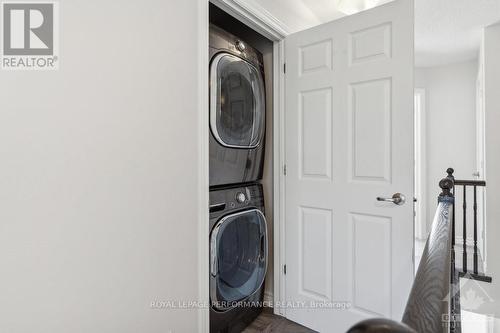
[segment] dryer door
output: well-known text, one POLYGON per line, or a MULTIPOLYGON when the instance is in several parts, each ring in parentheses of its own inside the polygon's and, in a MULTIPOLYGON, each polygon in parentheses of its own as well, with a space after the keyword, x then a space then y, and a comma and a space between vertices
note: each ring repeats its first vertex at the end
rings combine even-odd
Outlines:
POLYGON ((228 215, 224 217, 217 223, 212 232, 210 241, 211 263, 210 290, 212 305, 219 310, 223 310, 232 307, 235 302, 242 300, 253 294, 262 286, 266 274, 268 246, 267 242, 266 221, 264 216, 260 210, 253 209, 228 215))
POLYGON ((265 126, 265 99, 264 84, 261 72, 254 66, 241 58, 225 53, 220 53, 213 59, 211 67, 210 116, 210 127, 215 138, 223 146, 235 148, 256 148, 262 140, 265 126))

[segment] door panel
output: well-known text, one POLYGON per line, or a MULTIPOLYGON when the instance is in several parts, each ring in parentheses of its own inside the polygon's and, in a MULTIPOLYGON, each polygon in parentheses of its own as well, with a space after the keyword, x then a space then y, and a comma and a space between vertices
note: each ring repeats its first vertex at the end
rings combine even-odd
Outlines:
POLYGON ((382 24, 366 28, 359 31, 356 31, 349 34, 349 54, 350 64, 359 64, 370 61, 390 59, 391 57, 392 43, 392 27, 391 23, 384 23, 382 24))
POLYGON ((299 106, 300 128, 299 137, 301 142, 299 147, 301 174, 301 178, 310 178, 327 180, 331 180, 332 154, 331 155, 332 137, 331 117, 332 115, 332 94, 331 89, 322 89, 318 90, 301 92, 299 96, 299 106))
POLYGON ((301 293, 313 299, 332 301, 332 259, 331 255, 332 251, 332 214, 331 210, 320 209, 307 207, 300 207, 300 219, 301 237, 299 245, 301 258, 300 259, 300 270, 304 272, 300 286, 301 293))
POLYGON ((391 114, 392 86, 390 78, 380 79, 353 83, 349 85, 349 115, 350 125, 348 129, 351 132, 349 136, 350 142, 349 150, 352 167, 352 180, 366 182, 375 181, 386 182, 390 182, 391 174, 391 114))
POLYGON ((391 317, 391 259, 391 226, 392 222, 391 218, 384 216, 374 216, 362 214, 350 213, 353 244, 353 252, 354 256, 353 265, 353 287, 354 293, 352 303, 352 307, 367 312, 372 313, 376 316, 391 317))
POLYGON ((284 41, 287 67, 285 92, 286 152, 287 173, 286 180, 286 300, 303 302, 305 306, 286 308, 286 317, 321 332, 343 332, 357 321, 371 317, 390 317, 400 320, 413 278, 412 252, 413 248, 413 206, 411 200, 401 206, 375 200, 379 196, 390 197, 399 191, 411 199, 413 191, 413 1, 401 0, 291 35, 284 41), (317 309, 318 302, 329 308, 317 309), (349 304, 349 309, 335 309, 349 304))
POLYGON ((332 70, 332 40, 328 39, 323 41, 315 42, 311 44, 302 46, 299 50, 300 54, 299 57, 300 75, 305 75, 309 73, 314 72, 328 70, 332 70))

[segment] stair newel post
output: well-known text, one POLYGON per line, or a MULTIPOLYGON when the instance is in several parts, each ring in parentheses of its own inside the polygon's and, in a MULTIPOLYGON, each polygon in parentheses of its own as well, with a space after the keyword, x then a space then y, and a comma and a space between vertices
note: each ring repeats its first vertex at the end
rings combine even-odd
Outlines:
POLYGON ((439 185, 442 191, 439 196, 438 201, 440 202, 446 197, 454 198, 453 197, 453 192, 452 194, 453 186, 453 180, 449 179, 451 178, 446 177, 439 182, 439 185))
MULTIPOLYGON (((452 281, 450 282, 453 282, 455 266, 455 204, 453 199, 452 208, 452 215, 451 219, 452 225, 451 248, 451 261, 452 277, 452 281)), ((451 180, 452 181, 451 196, 453 196, 454 198, 455 192, 455 187, 454 182, 455 180, 453 175, 454 171, 454 169, 450 167, 446 170, 447 174, 447 179, 451 180)))
MULTIPOLYGON (((452 249, 454 248, 455 244, 455 207, 453 202, 452 207, 453 205, 452 216, 452 249)), ((450 167, 446 170, 448 179, 452 180, 453 184, 453 186, 451 190, 453 196, 455 195, 455 191, 454 180, 455 180, 453 175, 454 171, 454 169, 450 167)), ((453 254, 454 256, 454 251, 453 254)))
MULTIPOLYGON (((454 226, 453 219, 451 219, 452 223, 452 231, 453 237, 450 241, 451 245, 450 264, 450 294, 452 295, 449 300, 450 306, 449 332, 452 333, 460 332, 460 323, 458 319, 460 313, 459 300, 457 300, 455 296, 459 280, 455 270, 454 234, 454 226)), ((438 202, 447 202, 451 204, 452 208, 452 218, 454 215, 454 179, 452 175, 453 169, 450 168, 447 170, 448 176, 439 182, 439 186, 442 191, 439 195, 438 202)))

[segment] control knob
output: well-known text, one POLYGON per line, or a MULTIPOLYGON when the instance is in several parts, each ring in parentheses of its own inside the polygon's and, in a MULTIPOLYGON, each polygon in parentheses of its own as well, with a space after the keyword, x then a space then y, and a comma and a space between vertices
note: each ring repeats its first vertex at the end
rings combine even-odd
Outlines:
POLYGON ((246 200, 247 199, 244 193, 240 192, 238 192, 236 196, 236 201, 239 203, 244 203, 246 200))
POLYGON ((237 41, 236 41, 235 45, 237 50, 241 52, 244 52, 246 48, 245 44, 241 41, 239 40, 237 41))

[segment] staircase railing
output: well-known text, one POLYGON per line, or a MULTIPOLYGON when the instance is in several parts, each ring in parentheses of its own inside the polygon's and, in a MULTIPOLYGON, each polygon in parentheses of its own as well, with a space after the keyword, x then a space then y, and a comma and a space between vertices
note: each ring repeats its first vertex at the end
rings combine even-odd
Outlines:
POLYGON ((452 234, 453 230, 451 223, 453 214, 454 198, 453 191, 454 183, 452 178, 448 177, 441 180, 439 184, 442 191, 438 198, 438 205, 431 231, 427 240, 401 323, 387 319, 369 319, 361 322, 352 327, 348 332, 351 333, 368 332, 372 333, 393 332, 407 333, 424 332, 428 333, 447 332, 460 333, 460 305, 458 275, 455 271, 454 260, 452 253, 452 234))
MULTIPOLYGON (((492 278, 479 271, 478 266, 479 257, 478 250, 478 200, 477 191, 478 187, 486 187, 486 182, 482 180, 456 180, 453 175, 454 169, 449 167, 447 171, 449 179, 453 180, 454 184, 452 192, 455 195, 456 187, 462 187, 462 215, 463 213, 462 222, 462 267, 459 275, 469 278, 486 282, 491 282, 492 278), (467 236, 468 235, 467 220, 467 197, 468 189, 472 190, 473 196, 473 266, 472 271, 468 270, 467 236)), ((452 250, 454 256, 456 242, 455 229, 456 229, 455 212, 454 208, 452 218, 452 250)), ((455 196, 455 200, 454 207, 458 202, 458 198, 455 196)))

